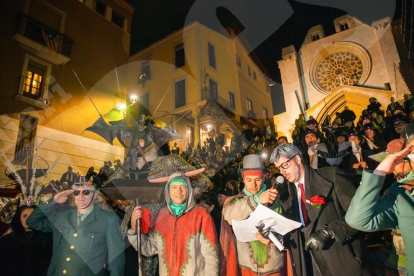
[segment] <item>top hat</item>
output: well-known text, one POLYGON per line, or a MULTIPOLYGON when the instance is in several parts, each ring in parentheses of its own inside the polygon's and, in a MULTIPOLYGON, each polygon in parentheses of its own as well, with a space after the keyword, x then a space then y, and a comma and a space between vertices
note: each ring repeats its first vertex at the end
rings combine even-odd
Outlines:
POLYGON ((403 121, 404 122, 408 123, 409 121, 407 117, 401 114, 397 114, 393 116, 393 122, 403 121))

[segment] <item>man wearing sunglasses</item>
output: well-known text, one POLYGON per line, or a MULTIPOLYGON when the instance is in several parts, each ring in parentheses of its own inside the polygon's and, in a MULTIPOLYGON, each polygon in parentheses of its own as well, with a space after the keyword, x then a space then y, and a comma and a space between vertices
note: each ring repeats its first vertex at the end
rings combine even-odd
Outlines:
POLYGON ((109 275, 124 275, 125 258, 123 253, 124 245, 119 226, 119 220, 114 212, 100 208, 95 202, 98 196, 98 191, 95 185, 91 182, 75 183, 70 190, 63 191, 55 195, 54 198, 45 204, 41 205, 31 214, 27 220, 27 224, 34 229, 44 232, 53 232, 53 254, 47 275, 109 275), (65 203, 69 194, 74 197, 76 207, 70 207, 64 208, 57 212, 61 205, 65 203), (108 263, 108 270, 104 269, 105 263, 108 263))
MULTIPOLYGON (((343 219, 356 189, 349 177, 339 167, 327 167, 315 170, 304 164, 302 155, 298 148, 291 144, 284 144, 277 147, 273 152, 270 159, 280 171, 288 182, 287 188, 279 194, 280 203, 283 210, 282 214, 288 218, 302 223, 302 227, 284 236, 284 246, 291 249, 296 276, 351 276, 372 275, 367 268, 364 260, 368 255, 362 253, 362 241, 357 235, 358 231, 348 226, 343 219), (316 201, 315 196, 320 196, 323 200, 316 201)), ((261 239, 264 243, 270 241, 261 239)), ((261 231, 262 236, 266 233, 261 231)))

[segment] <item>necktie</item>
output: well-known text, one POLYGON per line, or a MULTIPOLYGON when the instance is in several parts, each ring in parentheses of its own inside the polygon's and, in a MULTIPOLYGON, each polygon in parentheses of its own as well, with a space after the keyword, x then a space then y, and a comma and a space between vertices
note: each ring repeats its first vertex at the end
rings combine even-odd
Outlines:
POLYGON ((298 186, 301 191, 301 208, 303 219, 305 225, 306 227, 307 221, 307 213, 306 208, 305 193, 304 188, 302 183, 299 183, 298 186))
POLYGON ((82 214, 77 214, 77 222, 78 226, 79 226, 82 220, 81 221, 82 214))

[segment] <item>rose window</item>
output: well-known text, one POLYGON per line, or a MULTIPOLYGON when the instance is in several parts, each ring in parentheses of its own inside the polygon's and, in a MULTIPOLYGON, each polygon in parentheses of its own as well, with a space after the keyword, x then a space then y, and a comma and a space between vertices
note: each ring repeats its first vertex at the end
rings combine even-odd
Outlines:
POLYGON ((330 55, 324 59, 316 66, 315 75, 317 84, 324 90, 327 92, 331 92, 343 85, 352 86, 359 82, 363 73, 364 66, 362 62, 359 57, 351 53, 347 52, 337 52, 330 55))

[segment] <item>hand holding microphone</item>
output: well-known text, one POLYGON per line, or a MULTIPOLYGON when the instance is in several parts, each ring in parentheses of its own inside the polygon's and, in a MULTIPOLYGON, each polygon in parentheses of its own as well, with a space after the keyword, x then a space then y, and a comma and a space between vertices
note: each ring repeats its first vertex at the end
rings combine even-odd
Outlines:
POLYGON ((278 190, 274 187, 276 187, 284 182, 284 177, 282 176, 278 176, 275 182, 272 181, 272 187, 260 195, 259 194, 259 199, 260 203, 267 207, 270 207, 276 199, 278 195, 278 190))

